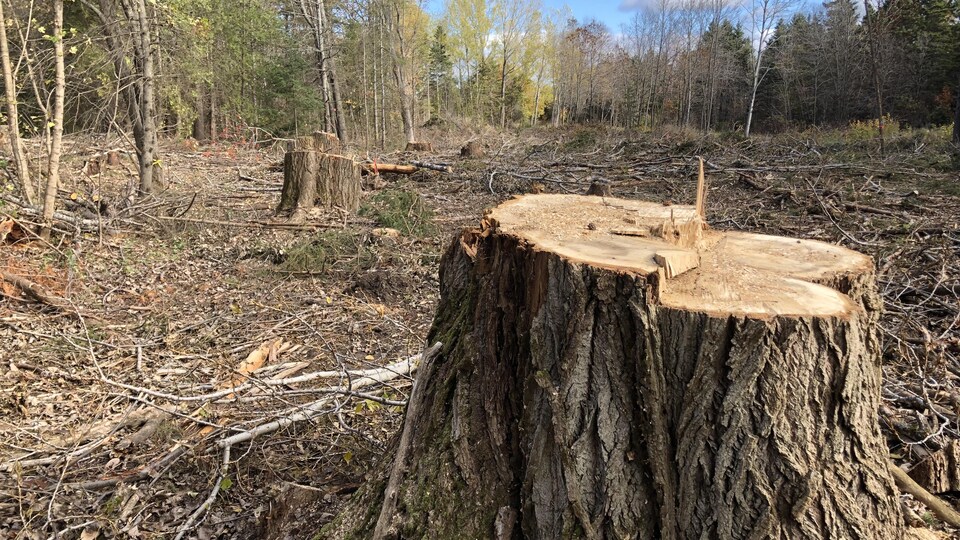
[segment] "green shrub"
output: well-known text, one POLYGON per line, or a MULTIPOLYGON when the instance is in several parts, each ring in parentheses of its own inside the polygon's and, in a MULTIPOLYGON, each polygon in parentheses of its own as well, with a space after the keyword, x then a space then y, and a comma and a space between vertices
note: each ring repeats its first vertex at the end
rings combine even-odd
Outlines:
POLYGON ((396 229, 405 235, 426 236, 436 233, 437 228, 432 222, 434 213, 415 192, 398 188, 381 191, 369 199, 359 210, 359 215, 372 218, 381 226, 396 229))
MULTIPOLYGON (((866 120, 855 120, 850 123, 846 131, 846 135, 849 140, 856 141, 862 141, 875 139, 879 137, 879 131, 880 119, 874 118, 866 120)), ((884 131, 884 137, 888 139, 893 139, 900 133, 900 123, 888 114, 885 114, 882 119, 884 131)))
POLYGON ((365 235, 349 230, 327 230, 316 234, 291 246, 288 250, 280 266, 283 271, 295 273, 321 273, 335 269, 353 273, 371 268, 375 262, 375 256, 369 247, 365 235))

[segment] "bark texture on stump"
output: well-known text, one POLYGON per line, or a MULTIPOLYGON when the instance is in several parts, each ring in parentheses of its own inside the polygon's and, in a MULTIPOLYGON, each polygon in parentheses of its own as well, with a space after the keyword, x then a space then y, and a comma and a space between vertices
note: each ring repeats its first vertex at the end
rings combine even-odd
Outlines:
POLYGON ((339 207, 352 212, 358 210, 360 204, 361 186, 361 168, 352 158, 339 155, 327 154, 318 154, 318 161, 317 192, 325 207, 339 207))
POLYGON ((316 132, 309 136, 299 137, 288 145, 288 150, 284 157, 284 181, 277 213, 290 213, 292 218, 296 220, 301 219, 313 208, 318 200, 326 208, 338 207, 354 213, 359 207, 361 191, 361 168, 352 158, 337 154, 342 148, 338 139, 332 133, 316 132))
MULTIPOLYGON (((899 504, 877 422, 881 377, 875 324, 879 307, 870 259, 845 249, 813 241, 705 230, 694 207, 672 207, 599 197, 537 195, 518 198, 492 211, 480 229, 466 231, 449 246, 441 265, 441 301, 428 340, 445 344, 427 378, 416 381, 426 405, 415 415, 416 428, 388 532, 380 538, 659 538, 667 539, 812 538, 896 539, 904 536, 899 504)), ((322 532, 329 538, 370 538, 379 515, 385 481, 382 475, 357 492, 345 511, 322 532)))
POLYGON ((479 158, 484 156, 485 152, 483 147, 479 141, 469 141, 461 148, 460 153, 461 157, 474 158, 479 158))

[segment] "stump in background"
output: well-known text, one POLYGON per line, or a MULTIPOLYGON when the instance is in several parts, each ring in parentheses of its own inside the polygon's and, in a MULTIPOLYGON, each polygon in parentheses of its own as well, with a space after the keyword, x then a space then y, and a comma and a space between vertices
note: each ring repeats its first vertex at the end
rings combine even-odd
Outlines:
POLYGON ((432 152, 433 150, 432 144, 427 142, 407 142, 405 149, 406 152, 432 152))
POLYGON ((461 148, 460 153, 461 157, 472 158, 479 158, 484 156, 485 154, 483 147, 479 141, 469 141, 461 148))
POLYGON ((360 167, 352 158, 337 154, 343 149, 339 141, 332 133, 316 132, 311 135, 298 138, 289 144, 284 159, 284 181, 277 213, 290 213, 292 219, 299 220, 315 206, 317 199, 326 208, 338 207, 351 212, 356 211, 359 207, 361 191, 360 167))
POLYGON ((404 428, 410 446, 386 452, 398 460, 356 494, 341 515, 322 532, 328 538, 836 538, 887 539, 903 537, 899 502, 877 420, 881 379, 876 322, 879 307, 871 259, 849 250, 820 242, 707 229, 697 208, 572 195, 534 195, 508 201, 489 214, 481 229, 466 231, 450 245, 441 264, 441 299, 428 342, 443 342, 442 354, 418 374, 404 428))

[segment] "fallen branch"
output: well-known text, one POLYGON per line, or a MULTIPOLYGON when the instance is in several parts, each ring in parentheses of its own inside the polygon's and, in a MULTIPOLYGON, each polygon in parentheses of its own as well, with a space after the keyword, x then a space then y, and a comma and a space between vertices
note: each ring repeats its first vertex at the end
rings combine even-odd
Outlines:
MULTIPOLYGON (((297 413, 263 424, 251 429, 231 436, 219 441, 218 445, 224 448, 251 440, 258 436, 273 432, 298 422, 309 420, 321 414, 328 403, 335 398, 331 396, 318 400, 299 408, 297 413)), ((383 383, 415 371, 416 367, 413 361, 406 361, 391 365, 407 364, 394 372, 385 370, 380 374, 359 378, 353 381, 348 388, 330 388, 324 389, 336 394, 340 391, 348 392, 376 384, 383 383)), ((438 352, 443 344, 437 343, 422 353, 421 358, 428 358, 438 352)))
POLYGON ((19 288, 28 296, 36 301, 53 307, 62 308, 64 304, 61 299, 50 295, 39 285, 21 276, 2 271, 0 271, 0 278, 14 285, 19 288))
POLYGON ((164 221, 173 221, 243 228, 257 227, 262 228, 272 228, 294 230, 313 230, 323 228, 340 228, 343 224, 331 225, 333 224, 305 223, 295 224, 287 222, 275 222, 256 220, 251 220, 238 222, 208 219, 191 218, 170 216, 150 216, 156 219, 164 221))
POLYGON ((384 163, 379 163, 375 161, 368 161, 360 164, 362 171, 367 174, 391 173, 398 174, 412 174, 422 169, 426 169, 431 170, 448 173, 453 173, 453 168, 446 164, 436 164, 418 161, 413 161, 411 165, 384 163))
POLYGON ((908 493, 925 505, 940 519, 944 522, 954 527, 960 527, 960 514, 948 504, 925 489, 916 482, 904 471, 899 467, 891 462, 889 467, 898 488, 903 492, 908 493))
POLYGON ((189 532, 197 521, 210 507, 214 503, 223 483, 229 469, 231 449, 228 445, 224 449, 218 478, 208 496, 198 508, 192 513, 184 524, 178 529, 178 533, 173 540, 181 540, 187 532, 189 532))
MULTIPOLYGON (((181 396, 127 384, 107 378, 101 379, 104 383, 138 393, 173 402, 196 402, 217 400, 255 387, 287 386, 322 378, 334 378, 347 376, 359 378, 357 380, 373 379, 385 381, 407 373, 411 371, 410 366, 420 361, 422 355, 415 355, 408 358, 383 367, 366 370, 330 371, 313 372, 294 377, 260 380, 240 384, 205 394, 190 396, 181 396)), ((356 381, 351 387, 357 388, 356 381)))
MULTIPOLYGON (((85 219, 64 211, 60 210, 54 212, 53 218, 53 222, 67 225, 72 229, 78 229, 84 232, 96 232, 100 230, 101 224, 98 220, 92 219, 85 219)), ((6 194, 5 196, 0 196, 0 200, 16 205, 19 208, 18 217, 42 218, 42 214, 41 210, 21 200, 6 194)))
POLYGON ((449 164, 441 163, 437 163, 435 164, 426 162, 416 161, 412 161, 412 164, 423 169, 435 170, 440 172, 451 173, 453 172, 453 168, 449 164))

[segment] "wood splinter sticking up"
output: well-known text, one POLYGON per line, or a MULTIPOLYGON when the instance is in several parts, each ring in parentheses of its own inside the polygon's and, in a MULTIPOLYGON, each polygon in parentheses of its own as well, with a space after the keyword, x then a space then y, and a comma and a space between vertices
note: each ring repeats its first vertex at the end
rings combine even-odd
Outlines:
POLYGON ((880 307, 871 258, 825 242, 704 229, 705 183, 700 174, 696 205, 680 206, 580 195, 527 195, 503 203, 486 216, 481 227, 457 235, 441 261, 441 298, 428 341, 445 343, 430 371, 415 383, 420 400, 433 405, 409 412, 404 423, 413 423, 409 452, 386 451, 400 462, 383 464, 392 485, 384 505, 385 480, 368 482, 320 536, 328 538, 851 538, 882 540, 904 537, 900 503, 877 420, 881 383, 876 326, 880 307))

